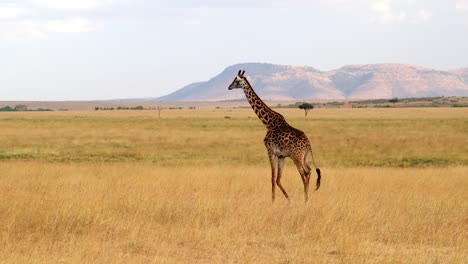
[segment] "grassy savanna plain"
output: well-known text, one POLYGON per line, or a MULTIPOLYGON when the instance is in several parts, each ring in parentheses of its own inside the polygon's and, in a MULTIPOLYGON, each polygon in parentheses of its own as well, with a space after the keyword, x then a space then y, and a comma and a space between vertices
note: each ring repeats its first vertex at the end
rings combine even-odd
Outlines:
POLYGON ((294 126, 306 132, 313 146, 315 158, 322 171, 322 185, 319 191, 312 192, 308 203, 303 202, 302 182, 292 162, 287 159, 282 183, 293 199, 289 204, 278 190, 276 203, 271 203, 270 169, 263 140, 266 131, 251 109, 219 109, 163 110, 159 120, 157 111, 97 111, 0 113, 0 263, 7 263, 348 263, 468 263, 468 110, 461 108, 417 108, 413 109, 313 109, 305 119, 300 109, 277 109, 294 126))

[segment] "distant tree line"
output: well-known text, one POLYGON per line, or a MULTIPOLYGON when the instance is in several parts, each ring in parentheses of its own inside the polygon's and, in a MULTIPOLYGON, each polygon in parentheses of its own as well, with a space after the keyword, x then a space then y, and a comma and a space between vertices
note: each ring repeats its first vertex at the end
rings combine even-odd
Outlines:
POLYGON ((352 107, 355 108, 364 108, 371 107, 380 108, 403 107, 468 107, 468 102, 467 97, 462 97, 452 96, 448 97, 442 96, 438 96, 434 97, 425 97, 405 98, 401 98, 395 97, 391 99, 373 99, 365 100, 351 101, 352 107))
POLYGON ((100 110, 148 110, 143 107, 144 106, 129 107, 120 106, 116 107, 97 107, 93 108, 97 111, 100 110))
MULTIPOLYGON (((179 110, 183 109, 183 107, 168 107, 168 108, 160 106, 146 108, 142 106, 128 107, 123 106, 113 107, 103 107, 98 106, 94 107, 95 112, 96 111, 103 110, 156 110, 160 111, 166 109, 174 110, 178 109, 179 110)), ((196 109, 196 107, 194 106, 189 106, 188 109, 196 109)))
POLYGON ((52 111, 54 110, 44 108, 30 109, 25 105, 20 104, 13 107, 9 106, 5 106, 0 108, 0 112, 5 112, 30 111, 52 111))
POLYGON ((456 96, 444 97, 446 96, 437 96, 434 97, 400 98, 396 97, 388 99, 374 99, 354 100, 348 101, 344 100, 340 101, 336 101, 320 102, 312 104, 300 102, 284 105, 278 104, 274 107, 279 108, 298 108, 304 110, 306 115, 309 110, 313 108, 384 108, 407 107, 468 107, 468 97, 456 96), (310 109, 310 105, 314 106, 310 109))

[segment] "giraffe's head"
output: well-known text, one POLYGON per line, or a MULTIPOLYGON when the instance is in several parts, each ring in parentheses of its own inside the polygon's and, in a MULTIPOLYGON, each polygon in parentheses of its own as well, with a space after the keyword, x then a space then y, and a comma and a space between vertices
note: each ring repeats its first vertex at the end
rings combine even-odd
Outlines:
POLYGON ((245 71, 243 71, 239 70, 238 74, 230 85, 229 84, 228 90, 237 89, 241 88, 242 89, 244 85, 245 79, 244 75, 245 71))

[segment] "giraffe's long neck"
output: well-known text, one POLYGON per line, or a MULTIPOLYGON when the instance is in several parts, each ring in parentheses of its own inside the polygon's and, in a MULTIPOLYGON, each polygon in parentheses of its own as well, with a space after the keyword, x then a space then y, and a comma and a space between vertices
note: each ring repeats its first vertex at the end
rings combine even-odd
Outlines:
POLYGON ((268 129, 272 129, 281 125, 287 124, 283 116, 273 110, 265 104, 255 92, 249 82, 245 78, 242 87, 243 85, 243 90, 247 98, 249 103, 254 111, 258 117, 266 127, 268 129))

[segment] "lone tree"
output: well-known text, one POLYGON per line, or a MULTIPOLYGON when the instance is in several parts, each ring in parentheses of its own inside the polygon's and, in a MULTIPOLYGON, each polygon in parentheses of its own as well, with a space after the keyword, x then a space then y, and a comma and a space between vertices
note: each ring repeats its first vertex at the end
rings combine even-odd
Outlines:
POLYGON ((307 115, 308 111, 314 108, 314 106, 312 104, 308 103, 303 103, 299 105, 298 104, 299 109, 303 109, 305 111, 305 115, 307 118, 307 115))

